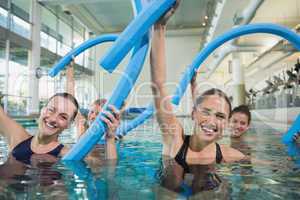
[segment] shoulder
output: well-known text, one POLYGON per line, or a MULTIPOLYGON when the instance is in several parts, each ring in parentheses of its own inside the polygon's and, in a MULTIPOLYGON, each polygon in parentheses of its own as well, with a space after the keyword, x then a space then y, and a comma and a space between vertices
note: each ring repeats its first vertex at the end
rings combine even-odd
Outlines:
POLYGON ((233 162, 240 161, 244 159, 245 159, 246 156, 241 152, 238 150, 228 146, 224 145, 220 145, 224 161, 224 162, 228 163, 233 162))
POLYGON ((188 136, 185 136, 183 129, 179 130, 182 131, 179 133, 174 135, 170 135, 169 138, 165 138, 163 144, 163 155, 169 156, 173 158, 176 156, 183 144, 185 139, 188 136))
POLYGON ((61 157, 65 155, 69 150, 69 148, 68 147, 64 145, 59 154, 60 157, 61 155, 61 157))
POLYGON ((11 139, 9 143, 9 149, 12 150, 13 150, 18 146, 28 140, 32 138, 34 136, 32 136, 28 133, 25 131, 23 132, 21 132, 19 136, 11 139))

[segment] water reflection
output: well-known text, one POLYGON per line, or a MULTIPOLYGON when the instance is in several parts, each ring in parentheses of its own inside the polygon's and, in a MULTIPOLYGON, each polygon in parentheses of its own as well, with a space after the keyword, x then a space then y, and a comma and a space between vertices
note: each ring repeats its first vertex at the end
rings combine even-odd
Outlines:
POLYGON ((200 195, 202 199, 228 199, 227 185, 226 181, 219 176, 216 171, 215 165, 188 165, 188 170, 185 169, 180 165, 173 159, 163 158, 161 164, 161 168, 158 174, 160 183, 162 187, 157 189, 158 199, 167 194, 169 197, 171 193, 173 198, 184 197, 196 197, 200 195))
POLYGON ((13 156, 9 156, 7 160, 4 164, 0 166, 0 174, 1 178, 0 183, 1 196, 0 199, 18 199, 29 198, 27 199, 35 198, 48 191, 55 190, 55 193, 51 194, 52 198, 56 196, 60 198, 66 196, 66 190, 62 178, 62 174, 57 170, 53 167, 57 161, 57 159, 50 155, 34 155, 31 159, 31 165, 16 160, 13 156))

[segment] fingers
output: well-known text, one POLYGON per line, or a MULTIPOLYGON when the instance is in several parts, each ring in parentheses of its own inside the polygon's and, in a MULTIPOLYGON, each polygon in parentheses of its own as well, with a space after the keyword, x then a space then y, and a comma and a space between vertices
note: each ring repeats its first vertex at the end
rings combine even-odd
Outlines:
POLYGON ((108 105, 109 109, 110 109, 117 120, 120 120, 120 111, 116 109, 113 105, 108 105))
POLYGON ((182 0, 176 0, 176 1, 173 7, 174 11, 177 9, 181 1, 182 0))
POLYGON ((166 12, 159 20, 157 23, 162 25, 166 25, 166 24, 169 19, 175 12, 179 5, 181 0, 176 0, 175 4, 167 11, 166 12))
POLYGON ((108 135, 113 134, 119 125, 120 123, 120 114, 119 110, 117 110, 114 106, 110 105, 107 107, 111 110, 109 111, 105 111, 101 112, 105 115, 100 116, 100 117, 105 124, 106 122, 106 124, 108 128, 108 135))
POLYGON ((108 111, 104 111, 102 112, 109 121, 113 123, 116 123, 117 121, 116 117, 110 112, 108 111))
POLYGON ((293 139, 296 140, 298 139, 300 135, 300 131, 299 131, 293 135, 293 139))
POLYGON ((107 126, 109 130, 115 129, 114 128, 114 126, 112 122, 107 118, 103 116, 100 116, 100 118, 107 126))

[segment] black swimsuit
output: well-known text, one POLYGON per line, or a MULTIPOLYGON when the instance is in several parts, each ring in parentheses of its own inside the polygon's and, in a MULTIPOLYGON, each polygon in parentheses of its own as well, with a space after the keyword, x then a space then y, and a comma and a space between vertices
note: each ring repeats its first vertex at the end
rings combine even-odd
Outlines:
MULTIPOLYGON (((175 157, 175 161, 182 166, 185 171, 188 172, 189 172, 189 166, 186 161, 186 158, 189 146, 190 135, 186 135, 188 136, 185 136, 183 144, 175 157)), ((218 163, 218 164, 222 162, 223 158, 222 152, 219 144, 217 142, 216 145, 216 163, 218 163)))
MULTIPOLYGON (((17 160, 21 161, 27 164, 31 164, 30 163, 31 156, 35 153, 31 150, 31 143, 33 136, 25 140, 20 143, 12 150, 12 154, 16 159, 17 160)), ((59 144, 56 148, 49 152, 45 154, 47 154, 51 155, 55 157, 58 157, 61 151, 64 146, 63 144, 59 144)))

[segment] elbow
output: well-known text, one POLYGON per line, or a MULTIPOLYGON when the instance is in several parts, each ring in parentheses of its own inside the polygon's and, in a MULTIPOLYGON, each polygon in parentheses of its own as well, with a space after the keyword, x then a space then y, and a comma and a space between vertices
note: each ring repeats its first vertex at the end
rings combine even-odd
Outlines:
POLYGON ((152 80, 151 88, 154 93, 156 93, 160 92, 164 90, 164 81, 162 80, 152 80))

